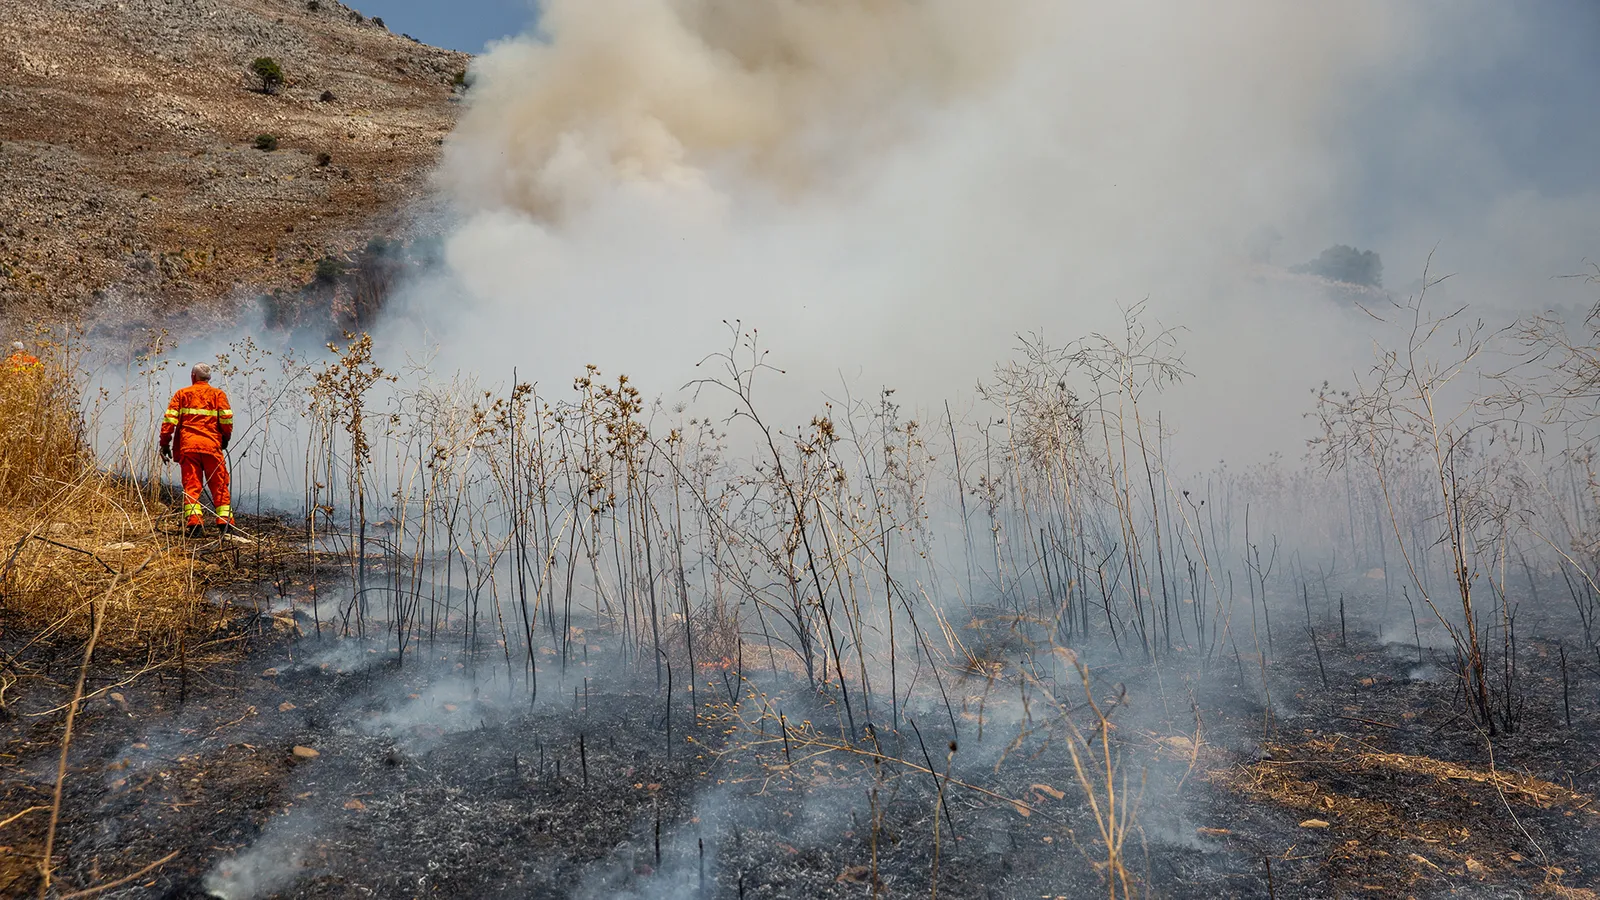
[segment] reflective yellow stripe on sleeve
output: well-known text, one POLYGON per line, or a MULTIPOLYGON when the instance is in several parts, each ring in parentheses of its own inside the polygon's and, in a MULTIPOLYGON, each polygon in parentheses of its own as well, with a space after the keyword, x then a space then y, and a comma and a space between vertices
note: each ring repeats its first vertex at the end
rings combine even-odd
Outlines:
POLYGON ((233 411, 230 409, 225 409, 220 411, 219 420, 221 424, 231 425, 233 420, 233 411))
POLYGON ((169 408, 164 415, 164 422, 171 424, 177 424, 179 412, 175 409, 169 408))

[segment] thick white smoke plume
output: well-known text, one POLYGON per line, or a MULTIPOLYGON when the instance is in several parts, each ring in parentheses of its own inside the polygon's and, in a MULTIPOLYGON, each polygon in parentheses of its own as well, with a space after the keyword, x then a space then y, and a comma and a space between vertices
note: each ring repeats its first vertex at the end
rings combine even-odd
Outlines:
POLYGON ((723 165, 760 178, 791 198, 860 168, 860 161, 900 143, 918 113, 950 103, 991 83, 1019 58, 1022 25, 1048 7, 1033 0, 997 0, 979 15, 971 2, 884 0, 845 2, 629 2, 550 3, 543 16, 544 37, 506 44, 480 62, 481 92, 456 134, 445 176, 456 198, 471 210, 511 208, 548 220, 582 212, 621 183, 692 195, 710 189, 710 170, 723 165))
MULTIPOLYGON (((1367 356, 1369 319, 1282 270, 1333 243, 1389 237, 1388 284, 1403 295, 1419 275, 1431 242, 1442 243, 1435 265, 1485 284, 1530 286, 1516 302, 1547 306, 1551 260, 1581 261, 1580 221, 1594 223, 1594 209, 1507 192, 1504 174, 1466 160, 1463 175, 1485 174, 1472 208, 1500 211, 1478 229, 1462 225, 1462 210, 1423 202, 1373 223, 1363 169, 1383 142, 1360 117, 1400 79, 1455 47, 1483 47, 1474 24, 1508 16, 1488 5, 1097 2, 1034 0, 553 0, 543 7, 538 34, 501 44, 476 62, 468 109, 448 145, 439 180, 463 216, 448 245, 448 273, 413 290, 385 336, 391 344, 440 343, 440 366, 561 386, 587 363, 632 375, 648 392, 669 392, 696 375, 692 363, 723 344, 723 318, 761 329, 773 363, 791 371, 775 401, 799 415, 844 380, 864 394, 886 385, 927 404, 966 390, 1014 347, 1014 334, 1040 329, 1057 343, 1120 324, 1119 308, 1145 300, 1161 323, 1191 329, 1184 342, 1196 380, 1181 394, 1180 430, 1201 459, 1297 448, 1311 385, 1347 374, 1367 356), (1507 211, 1531 218, 1556 209, 1566 244, 1498 257, 1487 282, 1482 250, 1504 237, 1507 211)), ((1450 113, 1435 113, 1423 133, 1396 132, 1408 159, 1448 147, 1450 113)), ((1387 112, 1409 108, 1401 93, 1387 112)))

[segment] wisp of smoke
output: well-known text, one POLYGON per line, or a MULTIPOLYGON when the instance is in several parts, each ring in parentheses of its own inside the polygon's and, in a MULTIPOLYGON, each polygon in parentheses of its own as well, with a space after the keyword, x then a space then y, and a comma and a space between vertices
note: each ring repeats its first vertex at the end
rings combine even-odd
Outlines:
POLYGON ((245 851, 236 856, 220 861, 204 878, 203 887, 210 896, 227 900, 244 900, 273 893, 291 885, 304 875, 302 861, 308 837, 314 830, 314 823, 304 814, 292 813, 268 822, 262 836, 245 851))

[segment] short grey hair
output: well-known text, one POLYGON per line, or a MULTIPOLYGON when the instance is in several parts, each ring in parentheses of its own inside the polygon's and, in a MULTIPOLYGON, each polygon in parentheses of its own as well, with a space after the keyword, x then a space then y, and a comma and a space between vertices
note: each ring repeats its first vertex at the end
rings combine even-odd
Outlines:
POLYGON ((198 382, 207 382, 211 379, 212 368, 209 364, 201 362, 194 365, 191 371, 192 380, 198 382))
POLYGON ((19 341, 16 341, 11 344, 13 350, 20 352, 25 350, 25 346, 23 342, 19 341))

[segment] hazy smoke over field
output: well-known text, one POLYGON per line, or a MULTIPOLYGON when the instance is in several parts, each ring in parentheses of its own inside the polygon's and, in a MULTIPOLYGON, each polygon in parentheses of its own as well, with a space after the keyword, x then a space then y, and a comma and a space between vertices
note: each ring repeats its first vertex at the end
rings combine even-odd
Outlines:
POLYGON ((1434 243, 1459 299, 1492 292, 1503 303, 1548 306, 1549 276, 1578 267, 1598 204, 1525 190, 1475 138, 1485 130, 1426 91, 1433 72, 1514 62, 1538 39, 1499 5, 1068 2, 1064 0, 554 0, 543 7, 539 34, 502 44, 475 63, 475 82, 438 179, 463 216, 448 245, 448 274, 416 289, 388 338, 442 344, 441 366, 562 385, 587 363, 634 376, 650 393, 673 390, 694 375, 693 362, 724 344, 723 318, 760 328, 777 364, 791 371, 778 392, 809 409, 822 390, 900 388, 902 398, 929 403, 966 390, 1012 349, 1015 333, 1041 329, 1058 343, 1120 323, 1119 308, 1148 298, 1152 317, 1191 330, 1183 342, 1196 379, 1180 396, 1186 440, 1206 456, 1295 448, 1310 387, 1367 359, 1369 320, 1281 270, 1336 242, 1382 243, 1388 285, 1404 294, 1434 243))

